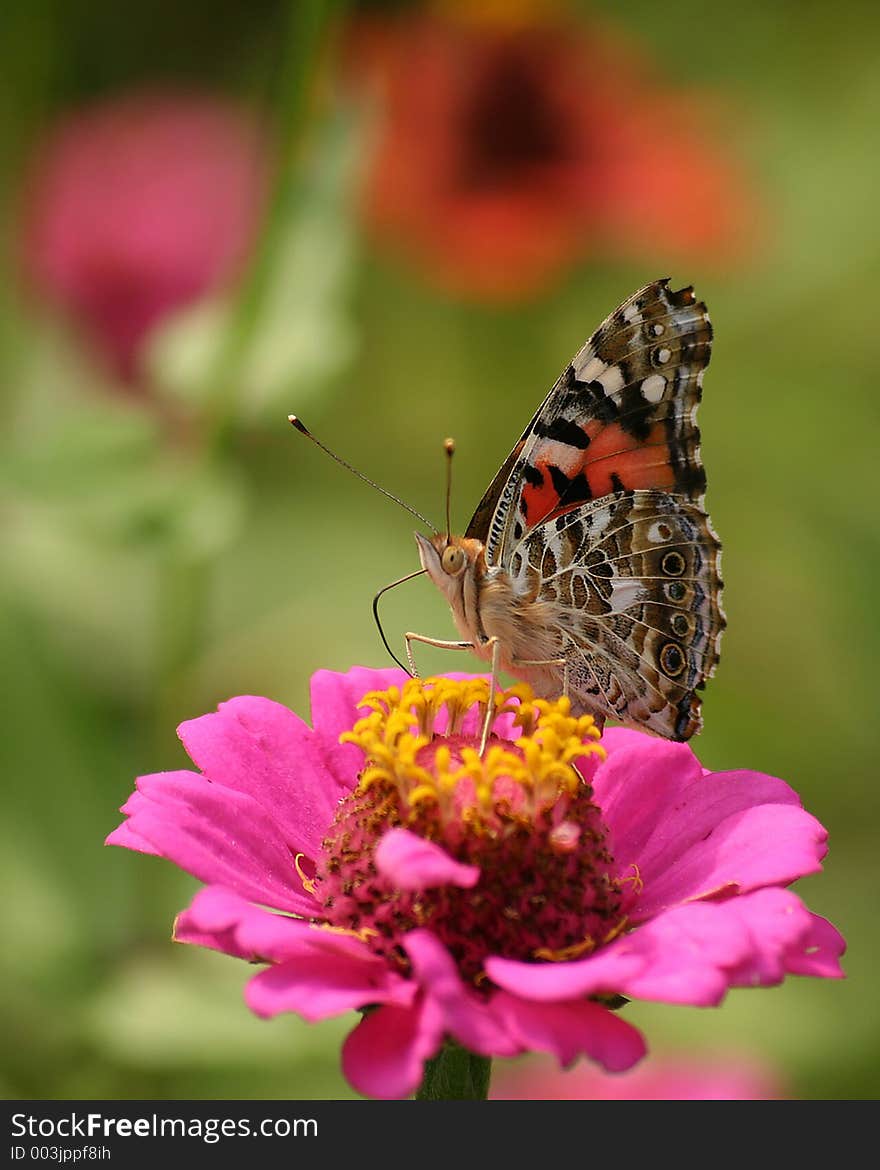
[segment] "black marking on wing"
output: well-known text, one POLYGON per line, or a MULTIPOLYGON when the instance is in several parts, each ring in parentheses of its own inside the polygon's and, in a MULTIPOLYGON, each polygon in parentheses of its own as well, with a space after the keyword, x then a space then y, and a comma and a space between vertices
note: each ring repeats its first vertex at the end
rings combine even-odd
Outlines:
POLYGON ((539 437, 562 443, 580 450, 584 450, 589 446, 591 439, 576 422, 558 415, 548 423, 539 422, 535 425, 534 434, 539 437))
POLYGON ((583 404, 585 394, 591 406, 590 415, 603 422, 608 423, 615 421, 620 413, 619 408, 613 397, 607 392, 601 382, 597 381, 586 383, 579 382, 573 378, 574 385, 578 387, 577 401, 583 404))
POLYGON ((586 476, 582 471, 571 478, 554 465, 549 465, 549 471, 552 483, 559 499, 559 505, 567 508, 592 499, 592 492, 586 476))
POLYGON ((570 485, 569 477, 555 465, 550 465, 548 469, 552 482, 553 488, 561 502, 570 485))
POLYGON ((618 420, 623 431, 640 441, 646 440, 650 434, 657 406, 647 401, 642 394, 641 380, 634 384, 626 385, 621 393, 618 420))
POLYGON ((699 497, 705 494, 707 483, 705 470, 701 464, 694 462, 685 445, 678 442, 669 443, 670 461, 675 470, 675 487, 676 493, 699 497))

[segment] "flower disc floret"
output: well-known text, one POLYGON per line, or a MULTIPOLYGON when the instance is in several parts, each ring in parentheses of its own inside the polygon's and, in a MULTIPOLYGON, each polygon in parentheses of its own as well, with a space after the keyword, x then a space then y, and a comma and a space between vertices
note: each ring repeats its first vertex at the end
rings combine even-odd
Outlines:
POLYGON ((371 711, 341 738, 361 749, 366 763, 352 792, 343 800, 325 842, 314 888, 331 924, 365 937, 372 948, 406 968, 409 963, 400 941, 408 930, 428 926, 449 949, 464 976, 477 985, 484 979, 483 963, 488 954, 541 962, 588 953, 621 930, 623 896, 606 843, 607 833, 587 784, 575 764, 604 757, 592 716, 572 716, 568 698, 550 702, 534 698, 528 687, 520 685, 492 696, 485 678, 418 680, 367 695, 362 704, 371 711), (375 855, 384 835, 396 827, 441 848, 453 862, 474 873, 473 884, 402 888, 399 875, 384 872, 375 855), (493 721, 506 716, 521 734, 513 740, 491 736, 481 756, 473 735, 461 734, 466 722, 480 726, 491 700, 493 721))

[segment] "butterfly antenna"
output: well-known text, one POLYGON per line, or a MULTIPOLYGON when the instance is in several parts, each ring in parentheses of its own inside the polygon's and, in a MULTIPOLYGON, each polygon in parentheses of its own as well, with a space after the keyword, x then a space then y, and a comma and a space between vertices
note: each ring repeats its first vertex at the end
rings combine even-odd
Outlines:
POLYGON ((412 672, 394 653, 388 642, 379 617, 378 608, 379 600, 385 593, 401 584, 413 579, 418 576, 423 575, 427 570, 421 569, 411 573, 380 589, 373 599, 372 607, 374 619, 384 646, 390 656, 409 676, 413 677, 412 672))
POLYGON ((436 534, 438 531, 434 525, 415 509, 362 473, 327 447, 311 433, 302 421, 296 415, 289 415, 288 420, 295 429, 309 439, 335 461, 364 482, 394 502, 414 516, 436 534))
POLYGON ((451 497, 452 458, 455 451, 455 441, 451 438, 447 438, 444 442, 444 447, 447 457, 446 498, 446 539, 448 544, 451 539, 451 523, 450 519, 451 497))

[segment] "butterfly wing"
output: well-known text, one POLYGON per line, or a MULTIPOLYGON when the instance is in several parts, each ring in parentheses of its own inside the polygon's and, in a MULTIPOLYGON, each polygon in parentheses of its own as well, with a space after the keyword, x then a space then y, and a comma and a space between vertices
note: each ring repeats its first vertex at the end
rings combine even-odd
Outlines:
MULTIPOLYGON (((720 606, 719 544, 703 508, 705 485, 696 420, 702 377, 710 357, 712 332, 705 305, 696 300, 692 288, 671 291, 665 279, 643 287, 614 311, 563 371, 478 506, 466 535, 483 541, 487 565, 507 571, 522 594, 552 603, 558 612, 570 694, 582 709, 649 728, 670 738, 686 739, 699 728, 699 700, 694 692, 714 670, 724 618, 720 606)), ((562 686, 563 667, 553 680, 557 694, 562 686)))
POLYGON ((554 613, 556 639, 567 666, 555 668, 538 689, 558 695, 565 673, 574 708, 645 728, 671 739, 686 740, 701 727, 699 689, 715 669, 724 617, 720 608, 719 543, 704 512, 688 500, 659 490, 621 492, 578 506, 531 529, 513 551, 509 571, 516 594, 539 597, 545 612, 554 613))
POLYGON ((695 415, 701 392, 702 374, 710 359, 712 331, 705 305, 697 301, 690 287, 673 292, 664 278, 643 287, 613 312, 575 356, 548 394, 482 499, 465 533, 485 543, 487 565, 501 564, 509 547, 544 518, 621 489, 664 488, 702 505, 705 486, 695 415))

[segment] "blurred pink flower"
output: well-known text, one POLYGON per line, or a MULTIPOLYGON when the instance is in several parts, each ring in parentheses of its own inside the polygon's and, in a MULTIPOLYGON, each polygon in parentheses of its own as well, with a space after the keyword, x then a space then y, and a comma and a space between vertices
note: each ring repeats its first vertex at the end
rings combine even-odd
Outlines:
POLYGON ((269 171, 268 145, 252 115, 227 100, 198 94, 156 91, 118 97, 66 116, 37 147, 26 178, 23 194, 22 265, 31 292, 65 312, 85 330, 123 380, 137 382, 142 343, 151 329, 170 313, 228 285, 238 275, 254 240, 266 196, 269 171))
POLYGON ((625 35, 612 33, 600 20, 581 20, 559 5, 478 3, 360 21, 352 33, 352 74, 377 96, 378 116, 365 190, 365 219, 379 241, 406 254, 436 283, 452 292, 490 300, 514 300, 543 291, 567 269, 593 255, 727 262, 740 254, 756 210, 734 159, 722 143, 699 96, 676 93, 656 77, 656 68, 625 35))
POLYGON ((636 1068, 624 1073, 608 1075, 593 1067, 581 1065, 564 1073, 543 1060, 533 1060, 524 1066, 499 1069, 493 1078, 490 1098, 500 1100, 774 1100, 783 1098, 777 1078, 760 1062, 737 1055, 711 1057, 701 1056, 649 1057, 636 1068))
POLYGON ((790 973, 840 978, 841 935, 782 887, 820 868, 827 834, 784 782, 752 771, 705 773, 690 748, 628 730, 607 730, 599 747, 591 717, 571 718, 567 700, 536 702, 522 685, 503 694, 485 756, 476 751, 489 686, 484 678, 407 679, 401 672, 354 669, 344 676, 320 671, 312 681, 312 728, 286 708, 263 698, 239 697, 179 728, 181 739, 202 774, 180 771, 142 777, 108 843, 166 857, 208 884, 176 922, 176 938, 269 965, 249 982, 246 1002, 261 1017, 294 1010, 310 1021, 370 1007, 342 1049, 345 1074, 359 1092, 383 1098, 412 1094, 447 1035, 484 1057, 547 1051, 565 1066, 584 1053, 607 1070, 625 1071, 645 1053, 642 1035, 607 1006, 617 996, 705 1006, 719 1004, 730 987, 775 985, 790 973))

